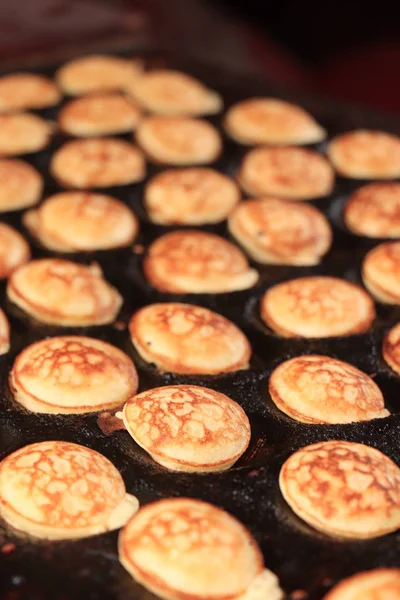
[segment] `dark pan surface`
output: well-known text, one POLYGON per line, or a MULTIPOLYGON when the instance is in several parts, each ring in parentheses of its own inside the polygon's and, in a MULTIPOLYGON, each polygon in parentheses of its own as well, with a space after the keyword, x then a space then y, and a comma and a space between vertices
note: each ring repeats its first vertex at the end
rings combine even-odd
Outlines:
MULTIPOLYGON (((219 295, 174 296, 153 291, 141 274, 141 255, 128 250, 77 255, 71 255, 72 260, 97 260, 104 269, 105 277, 122 292, 125 302, 118 323, 113 326, 69 330, 33 323, 4 300, 4 284, 0 288, 1 299, 11 323, 12 347, 10 354, 0 357, 0 459, 23 445, 49 439, 69 440, 94 448, 112 460, 124 477, 128 492, 135 494, 142 504, 160 498, 183 495, 203 499, 219 505, 236 516, 251 530, 264 552, 266 565, 277 573, 286 592, 296 598, 319 599, 335 581, 360 570, 381 566, 399 566, 400 532, 369 541, 335 541, 313 530, 297 518, 284 503, 278 488, 278 473, 283 462, 292 452, 310 443, 331 439, 344 439, 371 444, 400 464, 400 379, 384 363, 380 355, 383 334, 400 319, 400 308, 377 307, 377 319, 369 333, 352 337, 321 340, 284 340, 267 330, 258 316, 259 299, 266 288, 278 281, 306 274, 333 274, 360 283, 360 263, 367 250, 377 243, 348 234, 342 221, 342 204, 356 184, 338 179, 333 196, 313 202, 329 217, 334 230, 334 246, 320 266, 311 268, 262 267, 260 284, 250 291, 219 295), (241 404, 249 416, 253 433, 249 450, 230 471, 219 474, 191 475, 170 472, 155 464, 134 442, 124 430, 107 435, 98 427, 97 415, 75 416, 51 416, 31 414, 17 407, 10 397, 6 378, 16 355, 23 347, 38 339, 70 332, 85 334, 107 340, 133 356, 138 368, 141 390, 163 384, 189 382, 204 384, 225 393, 241 404), (151 301, 182 300, 209 307, 233 320, 249 336, 255 353, 250 370, 220 377, 187 377, 170 374, 161 375, 141 361, 132 349, 126 325, 135 309, 151 301), (337 426, 309 426, 291 420, 275 408, 267 393, 268 376, 277 363, 302 353, 322 353, 346 360, 374 376, 383 393, 392 416, 371 422, 337 426)), ((130 600, 153 597, 130 578, 117 561, 117 531, 80 541, 55 543, 22 539, 0 526, 0 597, 9 600, 81 599, 88 600, 130 600)), ((288 92, 262 82, 198 64, 188 64, 173 60, 167 64, 185 69, 221 92, 227 105, 251 95, 275 95, 296 101, 310 110, 331 135, 357 127, 383 128, 400 134, 400 121, 288 92)), ((131 206, 141 219, 141 233, 137 243, 144 246, 167 229, 149 224, 141 201, 143 184, 107 190, 131 206)), ((46 173, 51 153, 63 140, 60 135, 46 151, 26 158, 46 176, 45 196, 60 189, 46 173)), ((225 151, 217 165, 222 171, 233 174, 243 153, 240 147, 225 139, 225 151)), ((29 238, 21 225, 21 213, 4 214, 1 219, 15 226, 29 238)), ((34 257, 51 255, 30 238, 34 257)), ((207 228, 228 237, 225 224, 207 228)), ((42 111, 46 117, 54 118, 56 110, 42 111)), ((149 166, 149 176, 159 170, 149 166)), ((210 120, 219 126, 220 116, 210 120)), ((49 74, 55 69, 42 69, 49 74)))

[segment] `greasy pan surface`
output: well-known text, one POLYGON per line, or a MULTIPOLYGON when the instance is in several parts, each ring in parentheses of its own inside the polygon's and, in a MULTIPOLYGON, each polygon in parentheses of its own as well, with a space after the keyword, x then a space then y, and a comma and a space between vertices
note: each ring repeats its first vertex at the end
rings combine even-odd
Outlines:
MULTIPOLYGON (((313 530, 293 515, 281 496, 278 486, 278 476, 281 465, 292 452, 310 443, 337 438, 370 444, 400 464, 400 380, 381 359, 381 344, 385 332, 400 319, 400 308, 377 306, 377 319, 368 333, 352 337, 321 340, 285 340, 268 331, 259 318, 258 302, 263 292, 278 281, 309 274, 331 274, 360 283, 360 263, 367 250, 378 243, 347 233, 341 217, 344 201, 356 184, 338 178, 333 196, 313 202, 329 217, 334 231, 333 248, 317 267, 259 267, 261 278, 257 287, 247 291, 218 295, 173 296, 156 292, 146 283, 141 271, 142 255, 130 249, 73 255, 71 260, 98 261, 104 270, 105 277, 121 291, 125 302, 117 324, 98 328, 64 329, 35 323, 4 301, 5 284, 1 285, 1 303, 10 319, 13 347, 8 355, 0 357, 0 459, 25 444, 50 439, 73 441, 90 447, 106 455, 121 472, 129 492, 137 496, 142 505, 152 500, 174 496, 192 496, 217 504, 235 515, 250 529, 262 548, 267 566, 277 574, 285 591, 294 598, 319 599, 335 581, 360 570, 384 566, 399 566, 400 532, 369 541, 335 541, 313 530), (34 415, 19 408, 11 401, 7 378, 16 353, 35 340, 64 333, 76 333, 98 337, 118 346, 133 357, 139 370, 140 391, 163 384, 187 382, 207 385, 230 396, 244 408, 251 422, 252 438, 249 449, 233 468, 221 474, 198 475, 169 472, 153 462, 123 430, 108 434, 99 429, 97 415, 71 416, 34 415), (161 375, 141 361, 132 348, 126 324, 136 309, 152 301, 177 299, 209 307, 233 320, 249 336, 254 354, 250 370, 218 377, 192 377, 169 374, 161 375), (339 426, 310 426, 291 420, 275 408, 267 393, 268 377, 274 367, 284 360, 303 353, 321 353, 345 360, 371 374, 384 393, 386 405, 393 415, 376 421, 339 426)), ((9 600, 26 599, 129 600, 152 597, 135 583, 119 564, 117 556, 117 532, 78 541, 55 543, 22 539, 0 525, 0 597, 9 600)), ((199 65, 171 61, 172 65, 198 76, 224 96, 226 105, 253 95, 275 95, 296 101, 309 110, 328 131, 330 136, 348 129, 362 127, 381 128, 400 134, 400 121, 287 93, 272 86, 199 65)), ((141 234, 135 243, 144 246, 167 229, 149 224, 142 202, 143 183, 106 190, 133 207, 141 222, 141 234)), ((65 138, 56 136, 50 148, 26 159, 46 176, 45 196, 62 189, 47 174, 47 166, 53 151, 65 138)), ((225 139, 225 149, 216 166, 226 173, 233 174, 243 153, 239 146, 225 139)), ((28 237, 35 257, 56 255, 40 248, 21 226, 21 213, 9 213, 0 218, 16 227, 28 237)), ((225 224, 205 228, 229 238, 225 224)), ((56 109, 38 111, 49 118, 54 118, 56 109)), ((149 166, 149 176, 158 171, 158 167, 149 166)), ((220 126, 221 116, 209 119, 220 126)))

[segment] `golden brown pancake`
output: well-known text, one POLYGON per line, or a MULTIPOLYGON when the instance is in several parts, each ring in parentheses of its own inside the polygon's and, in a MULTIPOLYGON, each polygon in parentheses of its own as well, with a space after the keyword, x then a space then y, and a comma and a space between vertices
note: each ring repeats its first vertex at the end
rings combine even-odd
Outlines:
POLYGON ((344 220, 349 230, 356 234, 373 238, 396 238, 400 237, 400 184, 396 183, 373 183, 362 187, 352 194, 346 204, 344 211, 344 220))
POLYGON ((0 223, 0 279, 6 279, 15 269, 29 261, 30 257, 30 250, 29 246, 21 234, 15 229, 4 223, 0 223))
POLYGON ((368 252, 364 259, 362 266, 362 276, 364 284, 374 297, 380 302, 390 304, 400 304, 400 241, 395 242, 390 242, 379 245, 368 252))
POLYGON ((14 211, 29 207, 38 203, 43 189, 43 180, 41 175, 30 165, 21 160, 15 159, 0 159, 0 212, 14 211))
POLYGON ((317 338, 352 335, 365 332, 370 326, 375 317, 375 311, 372 299, 361 287, 342 279, 326 276, 312 276, 290 280, 271 287, 264 295, 261 301, 261 317, 270 328, 284 337, 294 337, 317 338))
POLYGON ((134 80, 141 75, 143 67, 141 61, 117 57, 102 55, 93 55, 76 58, 68 62, 58 70, 56 76, 57 82, 66 94, 75 96, 89 93, 121 90, 125 89, 126 85, 128 81, 134 80))
POLYGON ((63 441, 47 441, 26 446, 12 453, 0 463, 0 516, 10 525, 16 529, 35 537, 58 540, 63 539, 76 539, 98 534, 123 526, 139 508, 137 498, 126 493, 125 484, 119 472, 109 460, 102 455, 87 447, 63 441))
POLYGON ((232 600, 257 599, 280 600, 283 596, 276 576, 264 568, 262 554, 248 530, 236 519, 224 511, 210 504, 190 498, 174 498, 151 503, 140 510, 123 529, 119 537, 119 559, 127 571, 148 590, 167 600, 232 600))
POLYGON ((132 87, 132 94, 139 104, 147 111, 162 115, 200 116, 204 115, 215 114, 221 111, 223 103, 220 95, 204 86, 201 82, 189 75, 173 70, 154 70, 145 73, 137 79, 132 87))
POLYGON ((227 111, 224 124, 227 132, 235 141, 247 145, 261 145, 265 144, 278 145, 299 145, 316 143, 326 138, 327 133, 315 120, 312 116, 299 106, 276 98, 250 98, 234 105, 227 111))
POLYGON ((180 224, 185 225, 200 225, 220 222, 224 220, 238 203, 240 199, 240 192, 235 182, 225 175, 211 168, 191 167, 182 169, 168 169, 156 175, 150 180, 145 189, 144 200, 147 212, 152 222, 157 224, 166 225, 180 224))
POLYGON ((345 441, 336 440, 314 444, 306 447, 290 456, 281 469, 279 481, 281 492, 294 512, 311 526, 327 535, 363 539, 378 537, 396 530, 400 527, 400 469, 393 461, 376 449, 366 445, 345 441))
POLYGON ((122 304, 122 299, 118 291, 103 279, 101 268, 97 265, 87 266, 69 261, 54 258, 34 260, 16 270, 9 278, 7 289, 8 298, 25 312, 43 323, 66 326, 85 326, 106 324, 114 321, 122 304))
POLYGON ((159 291, 175 293, 221 293, 247 289, 253 286, 257 283, 259 276, 256 270, 250 268, 247 260, 241 250, 223 238, 214 234, 193 230, 175 231, 165 234, 153 242, 150 246, 143 265, 145 275, 149 282, 159 291))
POLYGON ((219 156, 222 150, 222 141, 219 133, 211 124, 204 120, 184 117, 171 117, 155 116, 146 118, 139 124, 136 134, 136 141, 150 159, 157 163, 180 166, 208 164, 214 162, 219 156))
POLYGON ((386 335, 383 341, 383 346, 382 351, 384 359, 395 372, 400 375, 400 323, 391 328, 386 335))
POLYGON ((400 597, 400 569, 392 568, 379 568, 368 571, 361 572, 344 579, 325 595, 323 600, 398 600, 400 597))
POLYGON ((385 132, 361 129, 342 134, 334 138, 328 145, 328 155, 337 172, 344 177, 359 179, 392 179, 400 177, 400 137, 385 132))
POLYGON ((101 340, 82 336, 62 336, 45 339, 28 346, 17 356, 10 374, 9 381, 15 400, 25 408, 33 412, 52 414, 74 414, 113 409, 120 406, 137 392, 138 378, 135 367, 129 357, 117 348, 101 340))
POLYGON ((143 156, 137 148, 128 142, 114 138, 94 138, 69 141, 56 151, 50 163, 51 174, 64 186, 78 188, 96 188, 126 185, 140 181, 145 177, 145 162, 143 156))
POLYGON ((7 317, 2 309, 0 307, 0 356, 8 352, 10 348, 10 328, 7 317))
POLYGON ((14 73, 0 78, 0 113, 19 111, 28 109, 39 109, 53 106, 59 103, 61 99, 61 94, 54 82, 42 75, 33 73, 14 73))
POLYGON ((31 210, 25 213, 23 219, 24 224, 33 236, 37 238, 43 245, 51 250, 65 252, 73 252, 99 250, 122 247, 130 245, 138 233, 139 225, 137 218, 127 206, 120 201, 110 196, 91 192, 70 191, 57 194, 49 197, 36 209, 31 210))
POLYGON ((171 470, 190 472, 214 472, 227 470, 237 461, 247 448, 250 440, 250 424, 244 410, 235 402, 225 395, 208 388, 190 385, 177 385, 154 388, 141 393, 128 400, 123 409, 123 419, 126 428, 137 444, 149 453, 154 461, 171 470))
POLYGON ((269 382, 269 391, 272 399, 279 409, 297 421, 315 424, 327 424, 348 423, 386 417, 390 415, 389 411, 384 408, 384 399, 380 390, 373 380, 363 372, 348 363, 326 356, 318 355, 305 355, 290 359, 282 363, 272 372, 269 382))
POLYGON ((58 123, 61 130, 66 133, 74 136, 81 137, 99 136, 129 132, 135 129, 141 116, 139 109, 133 101, 120 94, 110 94, 100 94, 85 96, 72 100, 61 110, 58 116, 58 123))
POLYGON ((251 355, 251 347, 245 335, 230 321, 221 315, 202 307, 180 303, 161 303, 150 305, 139 310, 132 316, 129 326, 132 342, 139 354, 146 362, 155 364, 160 370, 188 374, 207 374, 214 375, 248 368, 251 355))
POLYGON ((40 117, 36 115, 28 113, 18 113, 14 114, 0 115, 0 156, 13 156, 34 153, 43 149, 48 146, 52 133, 52 128, 50 124, 40 117))
POLYGON ((244 248, 251 258, 261 263, 268 264, 313 265, 318 264, 323 256, 330 248, 332 241, 332 233, 329 223, 323 214, 311 205, 273 198, 261 198, 240 203, 229 216, 228 223, 229 231, 244 248))
POLYGON ((329 195, 332 191, 334 183, 334 173, 328 161, 316 152, 308 149, 292 147, 272 148, 261 147, 249 151, 244 158, 238 174, 238 180, 244 191, 251 196, 269 195, 297 200, 308 200, 329 195))

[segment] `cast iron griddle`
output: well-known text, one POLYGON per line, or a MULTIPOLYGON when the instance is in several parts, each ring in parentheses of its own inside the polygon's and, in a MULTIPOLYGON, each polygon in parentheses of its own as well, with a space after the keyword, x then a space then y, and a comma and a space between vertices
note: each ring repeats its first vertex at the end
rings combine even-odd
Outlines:
MULTIPOLYGON (((104 270, 105 277, 121 291, 125 300, 118 323, 113 326, 63 329, 33 322, 4 299, 5 284, 1 284, 1 303, 11 320, 12 350, 0 359, 0 459, 22 446, 37 441, 56 439, 72 441, 91 447, 108 457, 121 472, 129 492, 135 494, 143 505, 150 501, 171 496, 191 496, 217 504, 236 516, 250 529, 263 550, 267 567, 276 572, 285 591, 294 598, 320 599, 334 582, 359 570, 382 566, 399 566, 400 532, 369 541, 337 541, 315 531, 297 518, 282 499, 278 486, 278 473, 285 459, 296 450, 308 444, 328 439, 344 439, 371 444, 400 464, 400 378, 387 367, 380 356, 383 334, 400 319, 400 308, 377 306, 377 318, 368 334, 322 340, 285 340, 268 331, 259 318, 258 304, 263 291, 278 281, 309 274, 332 274, 360 283, 360 263, 367 250, 378 243, 348 234, 341 220, 343 203, 355 184, 338 178, 333 196, 312 203, 325 211, 335 231, 333 248, 318 267, 260 267, 261 282, 252 290, 214 296, 161 294, 153 290, 144 280, 141 270, 142 255, 129 249, 65 256, 82 262, 98 261, 104 270), (16 354, 34 340, 67 333, 79 333, 107 340, 130 354, 138 367, 141 390, 159 385, 188 382, 207 385, 228 395, 241 404, 249 416, 252 428, 252 437, 249 449, 233 468, 224 473, 198 475, 169 472, 153 462, 123 430, 107 435, 98 426, 97 415, 71 416, 33 415, 13 404, 6 379, 16 354), (134 311, 145 304, 160 301, 179 300, 209 307, 233 320, 249 336, 254 354, 250 370, 217 377, 197 377, 160 374, 141 360, 132 348, 126 324, 134 311), (322 353, 348 361, 373 376, 385 395, 386 405, 393 414, 389 418, 340 426, 311 426, 292 421, 274 406, 267 393, 268 377, 274 367, 284 360, 303 353, 322 353)), ((70 542, 49 542, 17 537, 0 525, 0 597, 9 600, 68 600, 136 600, 153 597, 136 583, 119 564, 117 556, 117 532, 70 542)), ((400 134, 400 121, 288 92, 254 79, 195 63, 171 60, 167 64, 196 75, 223 94, 227 105, 253 95, 276 95, 298 102, 311 111, 331 135, 357 127, 381 128, 400 134)), ((145 247, 156 237, 170 228, 150 225, 142 204, 143 184, 106 190, 133 207, 141 222, 141 233, 136 243, 145 247)), ((62 189, 48 176, 47 167, 53 151, 66 139, 57 135, 49 149, 25 158, 44 174, 46 183, 45 196, 62 189)), ((216 167, 233 175, 244 150, 226 139, 224 152, 216 167)), ((21 212, 0 217, 29 236, 21 225, 21 212)), ((30 238, 34 257, 58 255, 46 251, 30 238)), ((205 228, 229 238, 225 224, 205 228)), ((55 118, 56 109, 38 111, 49 118, 55 118)), ((149 165, 149 177, 160 169, 149 165)), ((219 126, 222 119, 218 116, 209 119, 219 126)), ((54 69, 35 69, 51 74, 54 69)), ((316 146, 323 153, 324 144, 316 146)))

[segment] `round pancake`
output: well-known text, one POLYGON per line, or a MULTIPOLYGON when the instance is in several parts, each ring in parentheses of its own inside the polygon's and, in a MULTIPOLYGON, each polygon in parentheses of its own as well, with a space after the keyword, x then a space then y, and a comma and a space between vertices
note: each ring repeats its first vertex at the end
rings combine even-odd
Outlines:
POLYGON ((127 494, 124 482, 119 472, 107 458, 87 447, 63 441, 47 441, 26 446, 12 453, 0 463, 0 516, 9 524, 16 529, 33 536, 48 539, 76 539, 102 533, 120 527, 125 524, 138 509, 138 502, 136 498, 127 494))
POLYGON ((317 143, 326 138, 327 132, 316 122, 314 118, 301 107, 283 100, 274 98, 250 98, 234 105, 226 112, 224 125, 227 132, 233 139, 239 143, 247 145, 261 145, 265 144, 278 145, 297 145, 317 143))
POLYGON ((0 159, 0 212, 5 212, 18 210, 32 206, 38 203, 42 193, 43 187, 43 181, 42 177, 30 164, 18 159, 0 159))
POLYGON ((77 58, 68 62, 57 71, 56 78, 58 84, 66 94, 75 96, 89 93, 98 92, 124 90, 128 81, 134 80, 141 75, 143 67, 141 61, 103 55, 92 55, 77 58))
POLYGON ((373 183, 362 187, 352 194, 346 204, 344 211, 344 220, 349 230, 356 234, 373 238, 396 238, 400 237, 400 183, 373 183))
POLYGON ((326 356, 318 355, 305 355, 290 359, 282 363, 272 372, 269 382, 269 392, 273 401, 281 411, 300 422, 316 424, 329 424, 348 423, 386 417, 390 415, 389 411, 384 408, 384 399, 380 390, 373 380, 363 372, 348 363, 326 356))
POLYGON ((138 376, 134 365, 129 357, 117 348, 101 340, 82 336, 63 336, 44 339, 27 347, 17 356, 10 374, 9 381, 15 400, 25 408, 35 413, 60 414, 74 414, 113 409, 122 405, 138 390, 138 376))
POLYGON ((14 114, 0 115, 0 156, 11 156, 28 154, 37 152, 43 149, 49 145, 52 133, 52 128, 50 124, 39 116, 28 113, 18 113, 14 114))
POLYGON ((103 279, 101 269, 96 265, 87 266, 62 259, 51 258, 34 260, 13 272, 8 281, 7 295, 10 300, 29 315, 44 323, 65 326, 85 326, 106 324, 114 321, 122 304, 122 299, 118 291, 103 279))
POLYGON ((153 223, 164 225, 200 225, 220 222, 224 220, 238 203, 240 199, 240 192, 236 183, 224 174, 210 168, 193 167, 181 169, 168 169, 154 176, 146 186, 144 196, 145 206, 150 219, 153 223))
POLYGON ((10 348, 10 328, 8 320, 3 310, 0 307, 0 356, 8 352, 10 348))
POLYGON ((400 322, 388 331, 383 341, 383 345, 382 350, 383 357, 386 362, 396 373, 400 375, 400 322))
POLYGON ((211 124, 204 120, 184 117, 171 117, 156 116, 143 119, 136 130, 136 141, 153 162, 176 166, 208 164, 215 161, 222 152, 222 141, 219 133, 211 124))
POLYGON ((139 354, 146 362, 155 364, 159 370, 185 374, 205 374, 214 375, 248 368, 251 355, 251 347, 246 337, 238 327, 221 315, 202 307, 180 303, 160 303, 146 306, 135 313, 130 320, 129 327, 132 342, 139 354))
POLYGON ((95 138, 69 141, 54 153, 50 165, 50 170, 53 177, 66 187, 83 188, 99 188, 126 185, 140 181, 145 177, 145 162, 143 156, 137 148, 128 142, 115 138, 95 138))
POLYGON ((255 285, 259 277, 257 271, 249 267, 248 261, 240 249, 223 238, 211 233, 194 230, 179 230, 165 234, 154 241, 150 246, 144 261, 143 268, 146 277, 153 287, 162 292, 181 293, 222 293, 246 289, 255 285))
POLYGON ((250 424, 244 410, 235 402, 225 395, 204 387, 188 385, 176 385, 156 388, 143 392, 128 400, 123 409, 123 419, 126 428, 137 444, 146 450, 156 462, 170 470, 190 472, 212 472, 223 471, 229 468, 237 461, 247 448, 250 440, 250 424))
POLYGON ((369 295, 360 287, 347 281, 335 277, 321 276, 314 276, 290 280, 271 287, 264 295, 261 301, 261 317, 268 326, 283 337, 294 337, 317 338, 336 336, 343 336, 366 332, 375 318, 375 311, 373 302, 369 295))
POLYGON ((379 568, 368 571, 361 572, 344 579, 325 595, 323 600, 398 600, 400 597, 400 569, 390 568, 379 568))
POLYGON ((366 445, 345 441, 335 440, 310 445, 294 453, 284 464, 280 473, 279 482, 281 491, 286 501, 296 514, 314 528, 330 536, 365 539, 378 537, 396 530, 400 527, 400 469, 393 461, 376 449, 366 445))
POLYGON ((233 517, 224 511, 210 504, 190 498, 174 498, 151 503, 140 510, 123 529, 119 537, 119 558, 123 566, 139 583, 162 598, 178 600, 223 600, 241 597, 263 570, 263 557, 255 541, 245 527, 233 517))
POLYGON ((359 129, 342 134, 336 137, 329 143, 327 153, 337 172, 344 177, 359 179, 392 179, 400 177, 400 137, 385 132, 359 129))
POLYGON ((378 301, 389 304, 400 304, 400 241, 395 242, 390 242, 379 245, 368 252, 364 259, 362 266, 362 277, 365 286, 378 301))
POLYGON ((261 147, 249 151, 243 159, 238 175, 238 180, 244 191, 251 196, 269 195, 297 200, 308 200, 329 195, 332 191, 334 183, 334 173, 328 161, 316 152, 308 149, 292 147, 272 148, 261 147))
POLYGON ((162 115, 175 115, 198 116, 215 114, 221 111, 223 103, 220 95, 204 86, 201 82, 189 75, 173 70, 153 70, 143 74, 135 83, 132 90, 133 96, 144 109, 150 112, 162 115))
POLYGON ((127 206, 113 197, 97 193, 72 191, 60 193, 49 197, 36 209, 32 209, 24 214, 23 222, 32 235, 36 237, 44 246, 51 250, 63 252, 73 252, 99 250, 128 246, 134 241, 139 229, 139 224, 137 218, 127 206))
POLYGON ((272 198, 262 198, 243 202, 236 207, 228 218, 228 228, 233 237, 240 243, 253 260, 266 264, 314 265, 319 263, 324 254, 328 252, 332 242, 332 232, 329 223, 323 214, 311 205, 272 198))
POLYGON ((100 94, 80 97, 71 101, 63 107, 58 116, 58 122, 60 129, 64 132, 73 136, 82 137, 99 136, 129 132, 135 129, 141 116, 139 109, 133 101, 120 94, 113 94, 100 94))
POLYGON ((15 229, 4 223, 0 223, 0 279, 5 279, 16 269, 20 266, 28 262, 30 258, 30 250, 29 246, 22 235, 15 229))
POLYGON ((33 73, 14 73, 0 78, 0 113, 19 111, 29 109, 39 109, 53 106, 59 103, 61 99, 61 94, 54 82, 42 75, 33 73))

